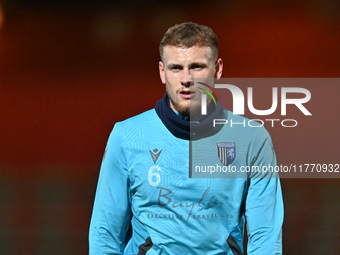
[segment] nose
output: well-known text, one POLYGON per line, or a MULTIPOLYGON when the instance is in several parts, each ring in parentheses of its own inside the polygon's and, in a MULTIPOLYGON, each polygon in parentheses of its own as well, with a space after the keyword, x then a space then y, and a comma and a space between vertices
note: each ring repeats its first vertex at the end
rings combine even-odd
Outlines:
POLYGON ((190 86, 192 82, 192 78, 188 69, 184 68, 182 72, 181 83, 184 86, 188 87, 190 86))

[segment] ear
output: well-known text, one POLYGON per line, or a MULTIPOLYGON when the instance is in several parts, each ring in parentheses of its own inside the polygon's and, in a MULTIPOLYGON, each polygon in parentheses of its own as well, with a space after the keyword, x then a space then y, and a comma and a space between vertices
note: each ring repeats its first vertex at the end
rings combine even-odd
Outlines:
POLYGON ((162 61, 159 61, 159 72, 161 80, 163 84, 166 84, 164 69, 164 65, 163 65, 162 61))
POLYGON ((222 77, 223 69, 223 62, 221 58, 220 58, 216 61, 215 68, 215 77, 217 80, 221 78, 222 77))

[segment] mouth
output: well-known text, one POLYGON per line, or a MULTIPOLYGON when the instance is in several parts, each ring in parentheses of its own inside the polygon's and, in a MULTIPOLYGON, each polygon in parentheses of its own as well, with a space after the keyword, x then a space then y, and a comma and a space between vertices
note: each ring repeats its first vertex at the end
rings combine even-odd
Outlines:
POLYGON ((196 93, 194 91, 186 90, 181 90, 180 93, 179 93, 182 98, 187 99, 192 99, 195 95, 196 93))

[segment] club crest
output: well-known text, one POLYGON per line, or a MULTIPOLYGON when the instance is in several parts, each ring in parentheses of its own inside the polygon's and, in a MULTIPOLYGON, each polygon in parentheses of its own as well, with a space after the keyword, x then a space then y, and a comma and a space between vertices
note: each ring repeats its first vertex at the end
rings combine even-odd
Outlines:
POLYGON ((236 154, 235 143, 231 142, 224 142, 220 143, 217 143, 218 151, 218 156, 221 162, 226 166, 230 165, 234 160, 236 156, 236 154))

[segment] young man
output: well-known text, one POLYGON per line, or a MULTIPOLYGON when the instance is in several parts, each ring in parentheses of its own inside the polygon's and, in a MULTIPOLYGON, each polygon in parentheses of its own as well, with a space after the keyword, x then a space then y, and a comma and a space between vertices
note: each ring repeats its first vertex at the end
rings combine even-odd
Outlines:
POLYGON ((158 101, 155 108, 139 115, 116 124, 109 138, 100 173, 89 234, 90 254, 169 254, 173 255, 184 254, 243 254, 244 227, 246 224, 248 236, 248 254, 282 254, 281 233, 283 218, 283 205, 279 179, 269 173, 264 177, 257 173, 248 174, 243 178, 224 178, 220 175, 216 178, 195 172, 195 163, 209 161, 221 169, 230 165, 240 170, 244 166, 277 165, 270 137, 264 128, 238 127, 223 126, 219 128, 213 128, 212 119, 231 119, 235 122, 243 122, 245 118, 234 115, 209 98, 207 104, 207 115, 201 116, 201 99, 203 90, 196 86, 194 80, 207 81, 211 78, 221 78, 224 63, 218 56, 218 39, 210 28, 192 23, 183 23, 168 29, 160 44, 161 61, 159 65, 160 78, 167 90, 162 100, 158 101), (198 145, 205 152, 195 156, 193 152, 198 145), (130 229, 132 236, 127 238, 130 229))

